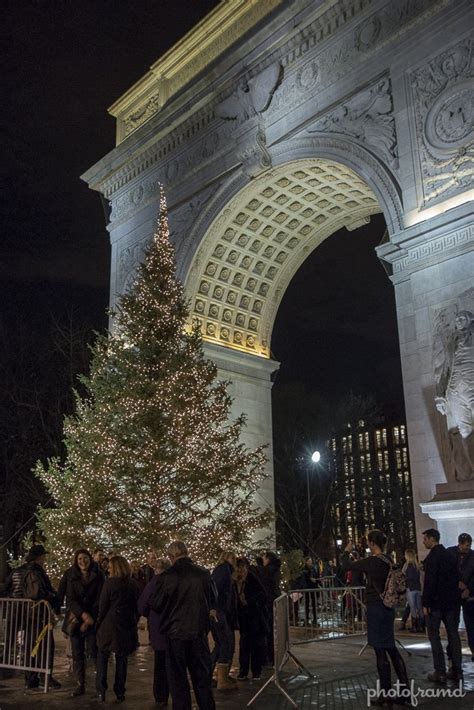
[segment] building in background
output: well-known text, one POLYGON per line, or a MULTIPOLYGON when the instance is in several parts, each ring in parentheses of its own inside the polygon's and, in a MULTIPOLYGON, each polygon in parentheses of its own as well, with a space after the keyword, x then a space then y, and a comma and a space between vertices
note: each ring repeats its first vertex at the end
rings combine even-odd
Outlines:
POLYGON ((333 485, 332 506, 333 534, 335 540, 344 541, 351 537, 358 544, 372 527, 383 530, 389 538, 389 549, 395 550, 398 558, 402 559, 404 550, 415 543, 415 532, 414 511, 407 440, 405 423, 388 423, 379 421, 373 424, 362 419, 355 423, 346 425, 344 430, 330 439, 329 444, 333 485))

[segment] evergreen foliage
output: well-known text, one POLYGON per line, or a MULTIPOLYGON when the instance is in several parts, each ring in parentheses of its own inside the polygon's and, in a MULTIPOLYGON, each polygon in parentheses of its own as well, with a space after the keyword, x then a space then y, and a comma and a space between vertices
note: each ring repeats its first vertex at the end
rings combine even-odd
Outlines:
POLYGON ((98 337, 93 347, 90 375, 81 377, 86 395, 76 394, 76 413, 64 420, 65 460, 52 459, 45 465, 38 463, 35 471, 55 500, 55 507, 39 507, 39 526, 56 565, 67 564, 73 550, 80 547, 101 548, 141 559, 150 548, 161 551, 172 538, 181 538, 188 544, 192 555, 202 562, 213 561, 219 548, 245 549, 256 530, 268 526, 272 513, 256 507, 253 496, 264 474, 265 457, 263 447, 251 451, 240 441, 245 417, 229 422, 231 400, 225 382, 218 382, 216 366, 205 358, 198 326, 188 328, 188 309, 181 284, 175 277, 174 247, 170 244, 165 200, 162 194, 158 228, 140 266, 135 283, 119 300, 113 315, 113 332, 98 337))

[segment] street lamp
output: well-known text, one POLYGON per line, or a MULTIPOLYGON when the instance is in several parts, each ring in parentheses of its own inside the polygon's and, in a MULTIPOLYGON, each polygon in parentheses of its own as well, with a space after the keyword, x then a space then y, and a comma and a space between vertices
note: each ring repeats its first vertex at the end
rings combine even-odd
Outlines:
MULTIPOLYGON (((310 489, 309 474, 309 466, 306 466, 307 497, 308 519, 308 546, 311 550, 312 538, 312 526, 311 503, 310 489)), ((321 457, 320 452, 316 450, 312 453, 311 457, 311 461, 316 464, 320 461, 321 457)))

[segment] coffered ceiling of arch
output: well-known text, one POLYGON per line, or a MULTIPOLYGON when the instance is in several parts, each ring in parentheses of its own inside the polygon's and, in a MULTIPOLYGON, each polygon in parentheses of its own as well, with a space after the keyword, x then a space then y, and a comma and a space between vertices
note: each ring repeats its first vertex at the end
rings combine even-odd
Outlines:
POLYGON ((191 266, 186 282, 186 292, 191 301, 191 318, 200 323, 204 340, 269 358, 271 332, 279 303, 289 282, 307 256, 325 239, 344 225, 351 231, 368 221, 370 215, 381 211, 376 196, 366 183, 347 167, 326 159, 298 161, 264 173, 235 196, 214 221, 203 240, 191 266))

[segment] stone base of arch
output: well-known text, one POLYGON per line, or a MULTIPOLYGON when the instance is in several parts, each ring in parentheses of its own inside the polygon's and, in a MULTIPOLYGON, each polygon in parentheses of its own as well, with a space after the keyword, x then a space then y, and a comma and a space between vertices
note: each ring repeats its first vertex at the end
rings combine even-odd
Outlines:
MULTIPOLYGON (((271 402, 272 374, 280 368, 278 362, 210 343, 204 342, 205 355, 218 366, 218 379, 229 381, 228 391, 233 399, 231 414, 232 420, 244 413, 247 418, 242 437, 243 443, 250 448, 266 445, 267 464, 266 469, 267 476, 262 482, 255 496, 255 502, 259 507, 275 509, 272 436, 272 411, 271 402)), ((275 545, 275 522, 266 529, 256 531, 254 541, 269 539, 275 545)))

